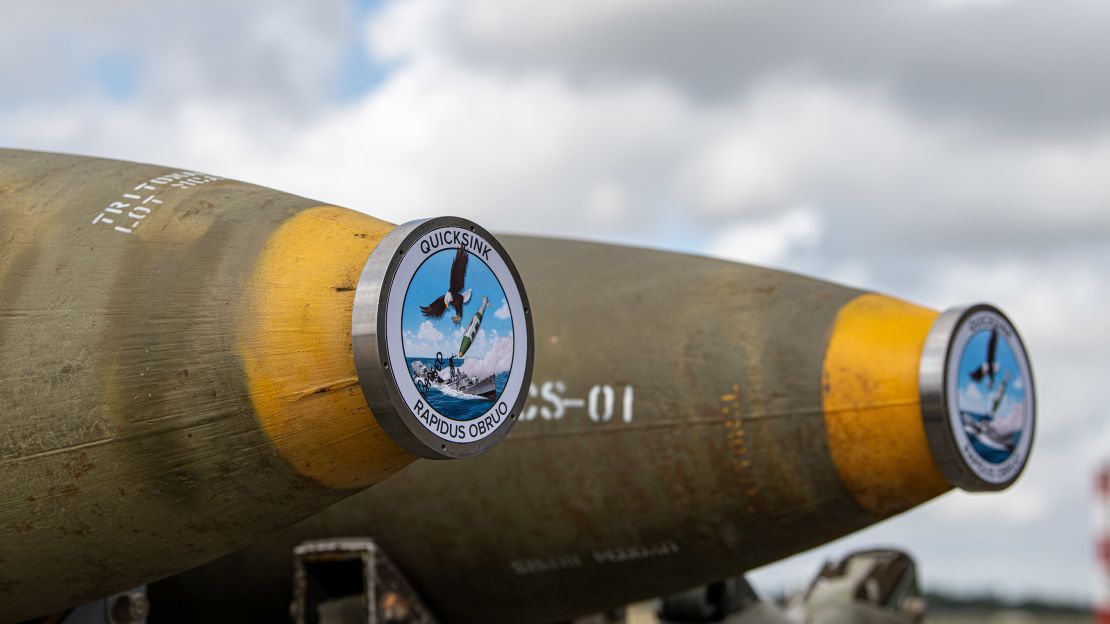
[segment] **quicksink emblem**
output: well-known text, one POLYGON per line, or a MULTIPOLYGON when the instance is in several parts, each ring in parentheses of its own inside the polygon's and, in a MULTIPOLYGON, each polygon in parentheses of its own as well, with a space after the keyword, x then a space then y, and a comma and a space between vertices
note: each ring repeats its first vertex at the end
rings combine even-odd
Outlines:
POLYGON ((987 304, 947 311, 935 323, 927 340, 921 368, 922 403, 929 443, 942 471, 954 485, 970 490, 995 490, 1007 487, 1017 479, 1027 462, 1035 427, 1035 401, 1032 373, 1023 342, 1009 320, 998 310, 987 304))
POLYGON ((385 430, 407 449, 428 458, 468 457, 483 452, 505 436, 522 410, 531 376, 533 343, 530 312, 521 282, 503 248, 486 231, 467 220, 449 217, 401 225, 381 241, 364 268, 355 301, 353 342, 360 383, 373 412, 385 430))

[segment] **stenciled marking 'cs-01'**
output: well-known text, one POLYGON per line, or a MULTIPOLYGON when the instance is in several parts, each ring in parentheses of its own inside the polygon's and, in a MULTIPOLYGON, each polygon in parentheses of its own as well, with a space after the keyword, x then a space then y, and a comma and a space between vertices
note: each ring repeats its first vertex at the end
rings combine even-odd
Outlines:
POLYGON ((444 458, 474 456, 498 442, 518 418, 529 384, 532 339, 528 303, 511 262, 498 242, 478 225, 448 216, 397 226, 358 212, 211 175, 117 161, 0 149, 0 621, 38 616, 172 574, 243 546, 262 532, 291 524, 395 473, 418 456, 444 458), (436 368, 436 349, 457 350, 462 326, 436 304, 445 300, 463 315, 473 315, 483 295, 505 307, 497 339, 481 335, 464 358, 436 368), (427 361, 437 375, 420 377, 424 392, 412 399, 417 361, 427 361), (481 396, 466 393, 480 378, 491 387, 481 396), (478 297, 473 303, 449 299, 464 288, 478 297), (462 436, 435 433, 442 420, 462 436))
POLYGON ((448 622, 555 622, 726 578, 821 544, 912 508, 958 485, 967 489, 998 489, 1014 482, 1028 458, 1034 425, 1032 377, 1021 341, 1005 317, 988 305, 939 313, 888 297, 772 270, 703 258, 615 246, 524 237, 502 237, 529 285, 538 336, 535 376, 521 422, 503 444, 478 460, 446 466, 422 461, 380 486, 351 498, 257 546, 151 587, 153 604, 187 619, 214 612, 277 619, 289 598, 289 552, 301 539, 359 535, 373 537, 438 614, 448 622))

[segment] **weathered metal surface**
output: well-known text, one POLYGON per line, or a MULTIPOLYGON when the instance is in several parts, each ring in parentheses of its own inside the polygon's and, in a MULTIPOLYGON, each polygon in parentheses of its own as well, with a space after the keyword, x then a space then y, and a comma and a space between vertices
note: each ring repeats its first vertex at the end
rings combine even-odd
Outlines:
POLYGON ((371 217, 252 185, 157 166, 0 149, 0 622, 40 615, 180 571, 241 547, 260 533, 290 524, 390 475, 413 459, 382 433, 358 389, 350 348, 351 311, 358 274, 376 241, 394 226, 371 217))
POLYGON ((543 622, 564 619, 726 578, 848 534, 948 490, 929 454, 920 414, 916 377, 924 338, 936 313, 883 297, 787 273, 695 257, 613 246, 523 237, 502 237, 529 288, 535 319, 537 353, 533 389, 522 421, 501 446, 477 460, 448 466, 418 461, 393 479, 242 552, 155 585, 151 592, 160 618, 189 620, 234 606, 240 619, 277 619, 289 596, 289 548, 312 537, 357 534, 372 535, 445 622, 543 622))

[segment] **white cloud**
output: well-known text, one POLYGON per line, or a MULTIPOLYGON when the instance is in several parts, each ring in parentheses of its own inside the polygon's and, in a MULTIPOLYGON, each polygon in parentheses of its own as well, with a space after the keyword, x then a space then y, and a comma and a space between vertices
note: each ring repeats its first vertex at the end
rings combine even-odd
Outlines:
POLYGON ((726 259, 757 264, 770 265, 780 262, 791 252, 801 248, 812 248, 820 242, 822 231, 821 218, 813 211, 805 208, 791 210, 783 214, 758 221, 742 222, 727 229, 711 241, 707 249, 708 253, 726 259))
POLYGON ((444 336, 440 331, 436 329, 430 321, 426 320, 420 326, 417 338, 424 341, 437 342, 442 340, 444 336))
POLYGON ((1005 435, 1021 430, 1026 422, 1025 415, 1025 407, 1024 402, 1016 400, 1012 396, 1007 396, 997 412, 997 416, 993 420, 991 424, 992 428, 1000 434, 1005 435))
POLYGON ((930 4, 941 10, 967 10, 991 8, 995 8, 1015 0, 930 0, 930 4))
POLYGON ((462 368, 463 373, 481 378, 510 370, 512 362, 514 341, 512 336, 500 336, 490 339, 490 345, 484 354, 479 357, 473 356, 466 359, 462 368))
POLYGON ((452 324, 446 333, 435 328, 430 321, 424 321, 421 325, 418 332, 404 331, 403 337, 406 355, 410 357, 433 358, 440 354, 445 360, 453 354, 457 354, 462 338, 463 330, 460 326, 452 324))
POLYGON ((1050 495, 1034 484, 1028 484, 1020 489, 992 495, 960 495, 949 497, 931 509, 931 513, 938 521, 955 528, 968 525, 988 523, 994 526, 1019 526, 1036 527, 1039 522, 1044 520, 1051 500, 1050 495))
POLYGON ((625 192, 621 185, 610 180, 606 180, 591 186, 584 200, 585 213, 589 220, 600 223, 610 223, 619 222, 627 218, 628 200, 625 192))
POLYGON ((981 413, 988 413, 989 398, 984 395, 979 389, 977 384, 969 384, 960 390, 960 398, 959 400, 960 408, 971 411, 981 413))
MULTIPOLYGON (((453 325, 441 332, 428 321, 424 321, 416 334, 406 330, 403 334, 406 355, 410 357, 435 358, 439 353, 446 361, 452 354, 457 355, 462 342, 464 330, 463 325, 453 325)), ((484 358, 504 335, 500 334, 496 329, 488 331, 483 327, 477 333, 465 356, 465 361, 484 358)), ((506 335, 511 339, 511 333, 506 335)))
POLYGON ((507 302, 504 298, 502 304, 494 313, 495 318, 504 320, 510 318, 510 313, 507 302))

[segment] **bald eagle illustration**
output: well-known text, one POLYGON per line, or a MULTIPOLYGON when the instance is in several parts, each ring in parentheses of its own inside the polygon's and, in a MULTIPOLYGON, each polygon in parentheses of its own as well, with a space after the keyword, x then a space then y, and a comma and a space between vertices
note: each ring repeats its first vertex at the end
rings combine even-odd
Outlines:
POLYGON ((972 380, 976 382, 982 381, 985 377, 989 377, 988 387, 993 388, 997 374, 999 370, 999 364, 996 359, 996 353, 998 338, 998 331, 993 329, 987 347, 986 360, 977 369, 973 369, 969 374, 972 380))
POLYGON ((448 306, 453 306, 455 313, 451 320, 457 324, 461 321, 463 310, 463 305, 470 300, 472 289, 462 290, 464 286, 468 260, 468 252, 463 248, 458 248, 451 267, 449 286, 445 295, 434 300, 426 306, 421 306, 421 312, 428 318, 441 318, 448 306))

